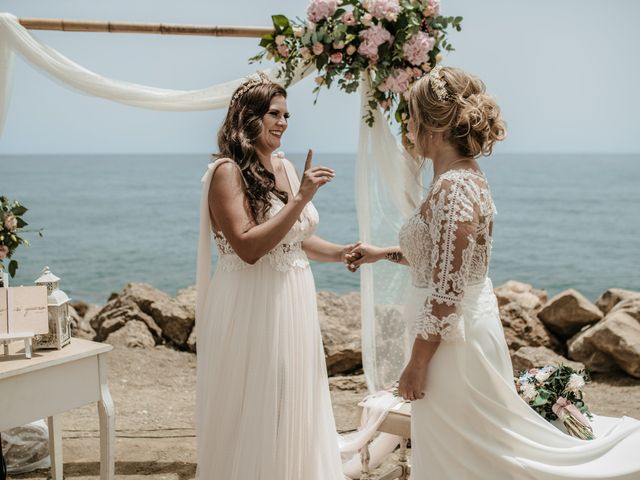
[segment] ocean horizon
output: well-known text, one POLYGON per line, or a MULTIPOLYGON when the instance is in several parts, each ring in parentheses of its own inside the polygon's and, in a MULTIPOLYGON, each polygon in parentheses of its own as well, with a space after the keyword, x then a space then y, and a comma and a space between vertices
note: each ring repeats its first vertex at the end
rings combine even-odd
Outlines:
MULTIPOLYGON (((18 249, 14 258, 21 263, 16 278, 10 280, 10 285, 31 285, 46 264, 61 280, 60 286, 71 298, 92 303, 105 303, 110 294, 121 290, 129 282, 147 282, 171 295, 195 283, 195 273, 201 177, 211 157, 207 154, 88 155, 0 155, 0 194, 21 201, 29 210, 24 217, 33 232, 24 234, 32 246, 18 249), (42 239, 34 232, 42 228, 42 239)), ((546 290, 550 296, 571 287, 593 300, 610 287, 640 290, 640 193, 637 182, 640 177, 640 155, 497 154, 479 161, 489 180, 497 211, 490 274, 495 287, 512 278, 546 290)), ((335 169, 338 176, 315 196, 314 203, 320 214, 320 224, 316 233, 327 240, 345 244, 359 239, 354 196, 355 153, 314 154, 315 165, 325 164, 335 169)), ((345 293, 359 290, 359 275, 347 272, 342 265, 312 263, 317 289, 345 293)), ((305 153, 286 155, 301 169, 305 153)))

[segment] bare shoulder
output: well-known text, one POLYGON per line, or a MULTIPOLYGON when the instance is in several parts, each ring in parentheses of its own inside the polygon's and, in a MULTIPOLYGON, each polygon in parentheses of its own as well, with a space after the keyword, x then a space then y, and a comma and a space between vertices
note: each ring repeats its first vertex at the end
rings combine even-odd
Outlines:
POLYGON ((210 189, 210 195, 214 192, 219 192, 223 195, 236 193, 240 190, 244 190, 244 182, 241 170, 237 163, 231 159, 223 158, 219 165, 218 165, 213 173, 210 189))

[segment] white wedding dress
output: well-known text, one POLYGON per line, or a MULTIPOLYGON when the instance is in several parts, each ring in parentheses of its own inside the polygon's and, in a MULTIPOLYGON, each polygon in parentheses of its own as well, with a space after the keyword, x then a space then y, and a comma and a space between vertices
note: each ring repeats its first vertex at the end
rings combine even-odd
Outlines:
POLYGON ((414 334, 427 339, 438 337, 442 340, 428 370, 425 398, 412 402, 412 480, 473 480, 640 479, 640 421, 628 417, 616 418, 594 416, 592 423, 596 439, 587 441, 570 436, 542 418, 519 397, 514 385, 512 366, 491 281, 487 276, 495 210, 486 179, 482 173, 468 170, 450 170, 434 180, 423 203, 400 231, 401 250, 410 263, 413 287, 404 315, 414 334))
MULTIPOLYGON (((316 291, 308 260, 301 246, 303 240, 312 235, 319 221, 317 210, 309 202, 298 220, 278 246, 251 266, 238 257, 222 234, 216 232, 215 239, 219 256, 216 270, 209 281, 201 317, 197 319, 197 477, 201 480, 343 480, 335 423, 331 405, 325 360, 316 306, 316 291)), ((215 169, 226 160, 219 160, 210 165, 203 179, 203 200, 201 210, 201 225, 209 225, 205 196, 215 169)), ((288 178, 295 193, 299 187, 299 180, 292 165, 284 159, 288 178)), ((285 205, 274 195, 269 216, 274 215, 285 205)))

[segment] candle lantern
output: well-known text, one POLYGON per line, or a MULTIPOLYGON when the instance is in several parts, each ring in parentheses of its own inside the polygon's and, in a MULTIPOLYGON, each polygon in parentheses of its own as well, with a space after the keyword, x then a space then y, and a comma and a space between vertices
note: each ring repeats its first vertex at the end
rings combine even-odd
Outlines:
POLYGON ((35 281, 36 285, 44 285, 47 289, 49 333, 42 335, 35 335, 34 340, 34 349, 61 349, 70 342, 71 335, 69 309, 68 311, 69 298, 65 292, 59 289, 59 278, 49 271, 49 267, 45 267, 41 276, 35 281))

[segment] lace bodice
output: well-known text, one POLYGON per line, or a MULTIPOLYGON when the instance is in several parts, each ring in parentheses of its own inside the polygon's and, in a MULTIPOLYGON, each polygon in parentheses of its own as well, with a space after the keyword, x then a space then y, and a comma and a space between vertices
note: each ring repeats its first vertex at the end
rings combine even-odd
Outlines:
POLYGON ((413 282, 416 287, 423 288, 425 293, 424 304, 414 321, 412 333, 425 339, 449 341, 464 340, 464 324, 461 312, 457 308, 463 297, 466 285, 483 281, 487 274, 491 250, 493 221, 496 211, 485 176, 479 172, 468 170, 451 170, 434 179, 424 201, 402 227, 399 234, 401 251, 409 263, 413 282))
MULTIPOLYGON (((286 271, 293 268, 306 268, 309 264, 308 258, 302 248, 302 242, 313 234, 319 222, 319 214, 310 201, 305 207, 300 217, 277 246, 255 263, 269 262, 273 268, 279 271, 286 271)), ((214 232, 214 238, 218 252, 218 268, 224 271, 233 271, 248 268, 252 266, 241 259, 235 252, 228 241, 221 232, 214 232)), ((283 158, 286 174, 295 193, 299 187, 299 181, 292 164, 287 160, 283 158)), ((271 208, 263 222, 275 216, 285 205, 278 197, 272 194, 271 208)))

